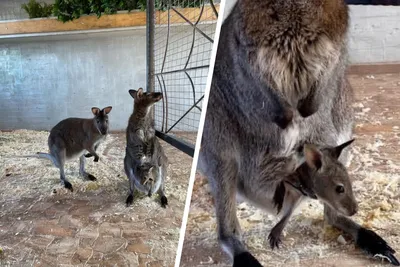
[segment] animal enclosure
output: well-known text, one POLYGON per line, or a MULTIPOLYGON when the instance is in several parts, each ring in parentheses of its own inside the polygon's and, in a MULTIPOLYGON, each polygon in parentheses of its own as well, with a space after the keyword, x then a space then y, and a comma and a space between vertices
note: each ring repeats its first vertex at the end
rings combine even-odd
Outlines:
MULTIPOLYGON (((16 18, 8 22, 0 21, 0 83, 0 101, 5 111, 0 122, 0 234, 0 266, 56 266, 108 266, 172 266, 175 259, 187 190, 192 158, 165 142, 161 142, 169 162, 166 183, 166 194, 169 203, 165 210, 159 206, 158 194, 149 197, 138 193, 131 207, 124 206, 129 184, 123 167, 126 143, 125 129, 133 107, 133 101, 127 90, 146 86, 146 46, 145 12, 137 11, 101 16, 86 16, 72 23, 59 23, 53 18, 29 20, 16 18), (93 162, 93 158, 86 159, 87 171, 97 177, 97 181, 85 181, 79 174, 79 158, 67 161, 65 165, 65 173, 75 192, 71 192, 60 186, 60 172, 49 160, 23 157, 48 150, 47 141, 49 130, 62 120, 69 117, 91 118, 91 106, 114 106, 110 116, 110 134, 98 148, 99 162, 93 162), (19 24, 29 25, 33 32, 7 32, 10 28, 28 30, 19 24)), ((184 134, 189 132, 187 140, 194 141, 200 112, 179 121, 192 127, 172 126, 178 119, 174 115, 187 107, 188 99, 196 101, 201 110, 201 100, 204 93, 212 42, 202 40, 199 33, 193 34, 193 27, 184 20, 176 20, 174 16, 168 14, 171 23, 152 23, 164 29, 169 28, 168 51, 164 61, 164 72, 182 69, 187 72, 195 87, 185 87, 183 82, 172 80, 185 78, 167 73, 162 73, 166 87, 154 90, 164 91, 165 110, 169 112, 169 123, 160 123, 159 129, 169 135, 175 131, 184 134), (188 59, 188 64, 179 65, 179 59, 188 59)), ((180 4, 176 2, 176 10, 195 23, 194 17, 201 14, 197 27, 212 39, 215 27, 215 17, 211 16, 209 4, 186 3, 180 4)), ((157 8, 157 15, 167 16, 169 9, 157 8)), ((163 105, 160 101, 154 108, 164 116, 163 105)))
POLYGON ((215 31, 218 15, 219 1, 207 0, 164 0, 155 2, 155 11, 153 15, 150 8, 147 14, 154 25, 148 25, 148 48, 150 52, 148 56, 148 73, 149 77, 148 90, 162 92, 164 96, 162 104, 155 107, 155 122, 158 136, 190 155, 194 154, 194 148, 202 107, 215 31))

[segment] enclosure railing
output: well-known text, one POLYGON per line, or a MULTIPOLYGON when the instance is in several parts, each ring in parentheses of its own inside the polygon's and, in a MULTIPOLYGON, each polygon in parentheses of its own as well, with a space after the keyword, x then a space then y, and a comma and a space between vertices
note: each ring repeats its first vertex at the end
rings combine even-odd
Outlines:
POLYGON ((157 136, 191 156, 194 154, 194 149, 202 108, 211 54, 219 7, 219 1, 207 0, 148 0, 147 13, 148 18, 147 23, 147 67, 148 74, 147 91, 163 92, 162 105, 156 105, 154 114, 157 136))

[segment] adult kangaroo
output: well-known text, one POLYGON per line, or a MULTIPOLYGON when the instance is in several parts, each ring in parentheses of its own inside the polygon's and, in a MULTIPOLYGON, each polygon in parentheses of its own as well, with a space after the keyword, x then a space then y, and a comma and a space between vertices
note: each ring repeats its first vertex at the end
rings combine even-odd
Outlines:
MULTIPOLYGON (((345 76, 347 57, 347 48, 348 8, 343 0, 239 0, 222 26, 211 87, 199 158, 199 169, 209 180, 215 201, 219 241, 226 252, 233 260, 234 266, 261 266, 259 262, 248 252, 241 238, 240 228, 236 214, 236 195, 250 179, 249 175, 262 175, 251 170, 261 170, 260 166, 266 156, 288 156, 297 146, 307 143, 334 147, 351 139, 353 125, 352 90, 345 76)), ((363 250, 373 255, 378 254, 393 257, 394 252, 383 239, 373 232, 362 227, 324 203, 324 212, 327 222, 351 235, 363 250)), ((341 154, 339 160, 344 164, 346 163, 348 147, 341 154)))

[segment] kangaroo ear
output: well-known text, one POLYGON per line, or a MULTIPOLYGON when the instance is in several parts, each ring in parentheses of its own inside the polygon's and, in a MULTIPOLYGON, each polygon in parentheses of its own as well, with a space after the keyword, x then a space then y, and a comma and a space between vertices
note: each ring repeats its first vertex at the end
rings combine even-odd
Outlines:
POLYGON ((137 91, 132 89, 131 90, 130 88, 129 93, 131 96, 131 97, 135 99, 137 94, 137 91))
POLYGON ((137 91, 137 98, 140 99, 143 95, 143 90, 144 92, 143 88, 139 88, 137 91))
POLYGON ((142 97, 143 93, 143 88, 139 88, 138 90, 131 89, 129 90, 129 94, 130 94, 132 98, 136 99, 140 99, 142 97))
POLYGON ((109 106, 103 109, 105 114, 109 114, 112 109, 112 106, 109 106))
POLYGON ((305 144, 303 149, 306 162, 309 167, 313 169, 318 170, 322 167, 322 154, 316 146, 309 144, 305 144))
POLYGON ((345 148, 355 141, 355 139, 352 139, 340 145, 333 148, 330 148, 329 151, 331 155, 337 159, 338 159, 341 154, 341 153, 343 150, 345 148))
POLYGON ((100 109, 96 107, 92 107, 92 109, 91 109, 93 114, 96 116, 99 114, 100 110, 100 109))

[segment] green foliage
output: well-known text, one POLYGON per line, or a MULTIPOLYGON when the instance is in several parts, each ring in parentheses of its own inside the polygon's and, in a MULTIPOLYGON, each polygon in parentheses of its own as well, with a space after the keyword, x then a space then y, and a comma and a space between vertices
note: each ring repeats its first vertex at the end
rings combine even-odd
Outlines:
MULTIPOLYGON (((103 14, 115 14, 117 11, 124 10, 130 11, 135 9, 146 10, 146 6, 147 0, 55 0, 54 5, 40 4, 35 1, 37 0, 29 0, 29 4, 23 4, 22 6, 29 14, 30 18, 43 17, 48 17, 53 13, 60 21, 67 22, 78 18, 84 15, 95 14, 99 17, 103 14)), ((196 7, 201 6, 202 0, 155 0, 156 10, 165 10, 170 2, 172 6, 179 7, 196 7)))
POLYGON ((99 18, 103 14, 114 14, 120 10, 125 10, 130 11, 138 8, 138 0, 55 0, 54 9, 54 13, 58 18, 60 20, 64 22, 76 19, 83 15, 96 14, 99 18))
POLYGON ((28 13, 30 19, 35 18, 37 18, 48 17, 52 15, 53 7, 53 5, 45 3, 41 3, 35 1, 37 0, 29 0, 29 2, 25 4, 22 4, 21 7, 23 9, 28 13))
MULTIPOLYGON (((187 7, 200 7, 202 4, 202 0, 155 0, 155 6, 157 10, 166 10, 169 4, 174 7, 186 8, 187 7)), ((147 2, 147 0, 138 0, 137 3, 138 1, 137 9, 146 10, 147 2)))

